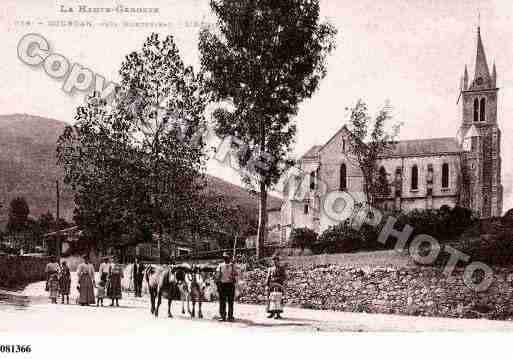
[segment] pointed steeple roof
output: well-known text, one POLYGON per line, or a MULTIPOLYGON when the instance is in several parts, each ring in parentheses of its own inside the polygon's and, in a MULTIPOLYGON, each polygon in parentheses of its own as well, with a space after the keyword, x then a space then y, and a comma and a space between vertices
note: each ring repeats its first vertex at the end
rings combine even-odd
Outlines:
POLYGON ((480 32, 480 28, 478 25, 477 33, 478 37, 477 38, 477 51, 476 56, 475 67, 474 80, 480 77, 486 81, 490 78, 490 74, 483 45, 480 32))
POLYGON ((468 74, 467 65, 465 64, 464 74, 463 79, 463 86, 462 90, 467 90, 468 86, 469 77, 468 74))
POLYGON ((492 76, 492 80, 493 86, 496 86, 496 83, 497 75, 495 61, 493 63, 492 76))

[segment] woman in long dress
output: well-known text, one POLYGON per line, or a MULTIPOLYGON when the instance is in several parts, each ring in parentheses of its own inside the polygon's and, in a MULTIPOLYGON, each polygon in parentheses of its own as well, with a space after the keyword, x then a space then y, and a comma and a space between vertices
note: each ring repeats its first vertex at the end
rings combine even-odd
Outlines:
POLYGON ((122 293, 121 280, 123 277, 123 270, 122 266, 118 264, 116 260, 113 260, 113 264, 110 268, 108 279, 107 290, 107 297, 111 298, 111 302, 110 306, 114 306, 114 302, 119 308, 119 301, 122 297, 122 293))
POLYGON ((80 264, 77 268, 77 274, 79 282, 79 294, 80 292, 78 303, 84 306, 84 305, 95 304, 94 285, 95 278, 93 273, 95 273, 93 265, 89 263, 89 259, 86 255, 85 262, 80 264))
POLYGON ((69 304, 69 299, 71 280, 71 276, 69 268, 66 263, 67 262, 63 261, 61 266, 60 283, 60 293, 62 297, 62 299, 61 303, 64 304, 64 300, 66 296, 66 303, 69 304))
POLYGON ((59 275, 60 267, 56 257, 52 256, 50 261, 47 265, 45 270, 47 275, 46 289, 49 293, 49 297, 52 303, 57 303, 57 299, 59 292, 59 275))
POLYGON ((282 298, 284 290, 284 286, 286 278, 286 273, 285 268, 280 262, 278 255, 275 255, 273 258, 274 265, 268 270, 267 279, 268 300, 267 303, 267 311, 269 314, 268 318, 281 319, 281 314, 283 311, 283 305, 282 298))

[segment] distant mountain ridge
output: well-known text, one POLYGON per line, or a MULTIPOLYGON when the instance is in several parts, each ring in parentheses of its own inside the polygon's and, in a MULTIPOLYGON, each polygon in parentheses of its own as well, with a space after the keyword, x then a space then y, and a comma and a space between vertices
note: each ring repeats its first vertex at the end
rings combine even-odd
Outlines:
MULTIPOLYGON (((0 115, 0 206, 0 226, 6 222, 9 203, 15 197, 25 197, 29 205, 31 215, 36 217, 49 211, 55 214, 56 210, 56 198, 55 181, 59 180, 61 184, 61 217, 71 219, 73 215, 74 204, 72 191, 62 185, 63 171, 56 163, 56 141, 66 126, 64 122, 37 116, 22 114, 0 115)), ((230 204, 237 205, 252 214, 258 216, 258 198, 239 186, 219 178, 207 175, 207 182, 210 191, 225 198, 230 204)), ((281 206, 281 200, 270 195, 268 202, 268 208, 275 208, 281 206)))
MULTIPOLYGON (((3 206, 0 210, 0 222, 6 222, 9 203, 15 197, 25 197, 29 205, 31 216, 38 216, 50 210, 54 215, 56 211, 56 196, 55 183, 58 179, 62 185, 63 171, 56 165, 56 142, 66 125, 64 122, 41 117, 23 114, 0 115, 0 202, 3 206)), ((61 185, 61 216, 68 219, 72 217, 74 205, 73 204, 73 193, 61 185)))

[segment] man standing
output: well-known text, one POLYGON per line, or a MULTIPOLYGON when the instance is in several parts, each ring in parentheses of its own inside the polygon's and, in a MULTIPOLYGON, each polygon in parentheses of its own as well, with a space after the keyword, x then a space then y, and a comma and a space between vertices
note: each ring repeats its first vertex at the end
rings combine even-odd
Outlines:
POLYGON ((110 272, 111 266, 109 262, 109 257, 106 256, 102 259, 104 259, 104 262, 100 264, 99 271, 100 281, 106 282, 109 274, 110 272))
POLYGON ((230 259, 230 257, 227 252, 223 252, 223 263, 219 264, 217 271, 217 279, 216 281, 219 294, 219 303, 220 321, 234 321, 233 311, 235 291, 235 285, 237 282, 239 275, 238 268, 230 259), (228 312, 227 314, 226 307, 228 304, 228 312))
POLYGON ((143 274, 144 268, 143 264, 139 262, 138 258, 136 257, 133 265, 133 269, 132 276, 134 283, 134 287, 135 297, 142 297, 142 288, 143 274))

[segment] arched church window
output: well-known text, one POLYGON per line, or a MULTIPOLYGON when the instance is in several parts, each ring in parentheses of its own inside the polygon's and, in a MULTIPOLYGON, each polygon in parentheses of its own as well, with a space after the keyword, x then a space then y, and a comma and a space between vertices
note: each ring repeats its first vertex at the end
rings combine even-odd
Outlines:
POLYGON ((479 100, 476 98, 474 101, 474 122, 478 122, 479 120, 479 100))
POLYGON ((345 191, 347 188, 347 169, 345 164, 342 164, 340 167, 340 183, 339 190, 341 191, 345 191))
POLYGON ((448 188, 449 186, 449 165, 446 163, 445 162, 442 166, 442 188, 448 188))
POLYGON ((485 121, 485 115, 486 111, 485 110, 486 102, 485 98, 482 98, 480 102, 480 121, 485 121))
POLYGON ((316 186, 316 172, 314 171, 313 170, 310 174, 310 188, 311 190, 315 190, 316 186))
POLYGON ((346 142, 344 138, 342 141, 342 152, 345 153, 346 151, 346 142))
POLYGON ((417 190, 418 188, 418 169, 417 165, 413 165, 411 173, 411 189, 413 190, 417 190))

